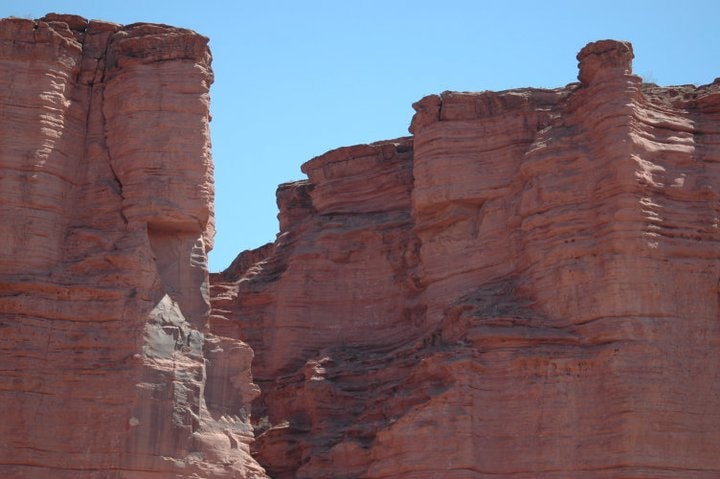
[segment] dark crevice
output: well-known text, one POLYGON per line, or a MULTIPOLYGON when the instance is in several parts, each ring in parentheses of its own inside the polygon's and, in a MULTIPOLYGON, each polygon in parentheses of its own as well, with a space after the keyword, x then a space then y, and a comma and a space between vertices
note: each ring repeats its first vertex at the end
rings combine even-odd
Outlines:
POLYGON ((123 185, 114 167, 111 151, 108 140, 107 122, 104 110, 104 86, 106 75, 108 54, 114 35, 110 35, 105 45, 105 49, 97 64, 96 71, 93 82, 90 86, 91 96, 91 107, 89 111, 92 109, 92 101, 94 89, 97 83, 103 88, 101 105, 99 105, 99 110, 102 123, 103 140, 108 159, 109 168, 112 174, 116 193, 121 197, 121 207, 119 211, 120 215, 123 220, 124 224, 128 225, 128 220, 124 212, 125 197, 123 193, 123 185))

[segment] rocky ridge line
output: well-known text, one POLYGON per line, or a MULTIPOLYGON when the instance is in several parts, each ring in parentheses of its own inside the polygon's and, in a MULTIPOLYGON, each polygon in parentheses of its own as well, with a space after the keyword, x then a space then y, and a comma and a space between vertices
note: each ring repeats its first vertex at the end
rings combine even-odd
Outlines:
POLYGON ((211 277, 212 329, 243 340, 254 349, 253 375, 262 392, 252 409, 258 437, 252 449, 274 479, 297 478, 513 478, 517 479, 714 478, 720 474, 720 381, 720 321, 720 85, 659 87, 632 75, 630 43, 606 40, 588 44, 579 54, 579 82, 552 90, 527 88, 497 92, 446 92, 419 100, 408 138, 338 149, 303 164, 308 180, 282 185, 278 191, 280 231, 275 244, 241 254, 232 271, 211 277))

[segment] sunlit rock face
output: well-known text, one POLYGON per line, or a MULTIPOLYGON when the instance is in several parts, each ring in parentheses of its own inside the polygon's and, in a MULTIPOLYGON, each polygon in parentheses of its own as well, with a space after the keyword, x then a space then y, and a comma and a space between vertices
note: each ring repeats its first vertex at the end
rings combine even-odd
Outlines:
POLYGON ((8 478, 265 478, 264 472, 248 454, 253 433, 248 418, 250 401, 258 394, 249 372, 252 350, 241 341, 212 334, 208 327, 209 313, 207 258, 214 234, 212 165, 208 132, 211 73, 207 39, 189 30, 149 24, 120 25, 54 13, 36 21, 12 18, 0 21, 0 253, 0 476, 8 478))
POLYGON ((431 95, 416 103, 409 137, 333 150, 302 165, 308 179, 278 188, 280 231, 276 243, 241 253, 228 270, 208 278, 207 257, 214 236, 212 167, 208 129, 208 91, 212 78, 207 39, 191 31, 153 24, 120 25, 54 13, 39 20, 5 19, 0 24, 0 282, 0 477, 24 479, 329 478, 463 478, 566 479, 655 478, 714 479, 720 476, 720 171, 720 81, 706 86, 657 87, 632 75, 632 45, 608 40, 588 44, 578 55, 580 81, 561 88, 431 95))
POLYGON ((589 44, 579 54, 579 82, 555 90, 528 89, 475 93, 446 92, 419 100, 408 138, 334 150, 303 165, 309 180, 282 185, 278 191, 280 233, 275 244, 241 254, 229 270, 211 279, 212 329, 221 335, 244 340, 254 349, 253 374, 263 393, 253 406, 256 456, 274 478, 622 478, 720 478, 720 282, 720 81, 706 86, 657 87, 632 74, 632 47, 629 43, 605 40, 589 44))

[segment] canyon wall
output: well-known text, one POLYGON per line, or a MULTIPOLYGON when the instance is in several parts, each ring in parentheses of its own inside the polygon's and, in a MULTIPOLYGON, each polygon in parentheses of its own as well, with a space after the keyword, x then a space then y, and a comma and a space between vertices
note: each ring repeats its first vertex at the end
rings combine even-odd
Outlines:
POLYGON ((0 21, 0 238, 0 410, 0 476, 7 478, 265 478, 264 470, 248 455, 253 431, 248 421, 249 403, 259 392, 250 377, 251 349, 241 341, 213 334, 208 330, 209 312, 207 257, 213 238, 213 181, 208 128, 211 61, 206 38, 191 31, 150 24, 119 25, 67 15, 49 15, 38 21, 11 18, 0 21))
POLYGON ((410 137, 334 150, 302 165, 309 179, 279 186, 280 230, 276 243, 241 254, 228 270, 211 278, 211 330, 223 336, 241 339, 254 349, 253 376, 263 392, 252 408, 257 438, 252 450, 273 478, 502 478, 718 478, 720 468, 720 80, 705 86, 657 87, 632 74, 632 47, 626 42, 602 41, 587 45, 579 54, 579 82, 560 88, 431 95, 416 103, 410 137))
POLYGON ((242 254, 222 273, 207 275, 207 256, 214 236, 208 97, 212 76, 207 39, 191 31, 153 24, 119 25, 53 13, 39 20, 0 20, 0 297, 0 476, 14 479, 311 478, 467 478, 566 479, 655 478, 714 479, 720 476, 720 104, 720 80, 705 86, 657 87, 632 75, 632 47, 626 42, 599 41, 579 52, 579 82, 560 88, 431 95, 416 103, 409 137, 333 150, 302 165, 309 179, 279 186, 280 232, 275 242, 242 254))

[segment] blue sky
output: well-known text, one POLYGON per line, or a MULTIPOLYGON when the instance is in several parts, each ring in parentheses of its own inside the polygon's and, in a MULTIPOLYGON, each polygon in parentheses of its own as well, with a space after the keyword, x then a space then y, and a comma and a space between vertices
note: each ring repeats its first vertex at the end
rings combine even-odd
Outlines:
POLYGON ((576 80, 576 53, 589 41, 612 38, 632 41, 635 51, 634 72, 661 85, 694 83, 707 84, 720 75, 720 2, 698 0, 684 6, 676 1, 526 1, 414 0, 196 1, 0 0, 0 17, 15 16, 38 18, 48 12, 69 13, 125 24, 142 21, 163 23, 189 28, 210 37, 216 81, 212 88, 212 135, 216 177, 216 246, 210 257, 211 271, 223 270, 241 250, 254 248, 274 239, 277 232, 275 189, 279 183, 304 178, 299 165, 331 148, 405 136, 413 113, 411 104, 426 95, 446 90, 483 91, 529 86, 558 87, 576 80))

